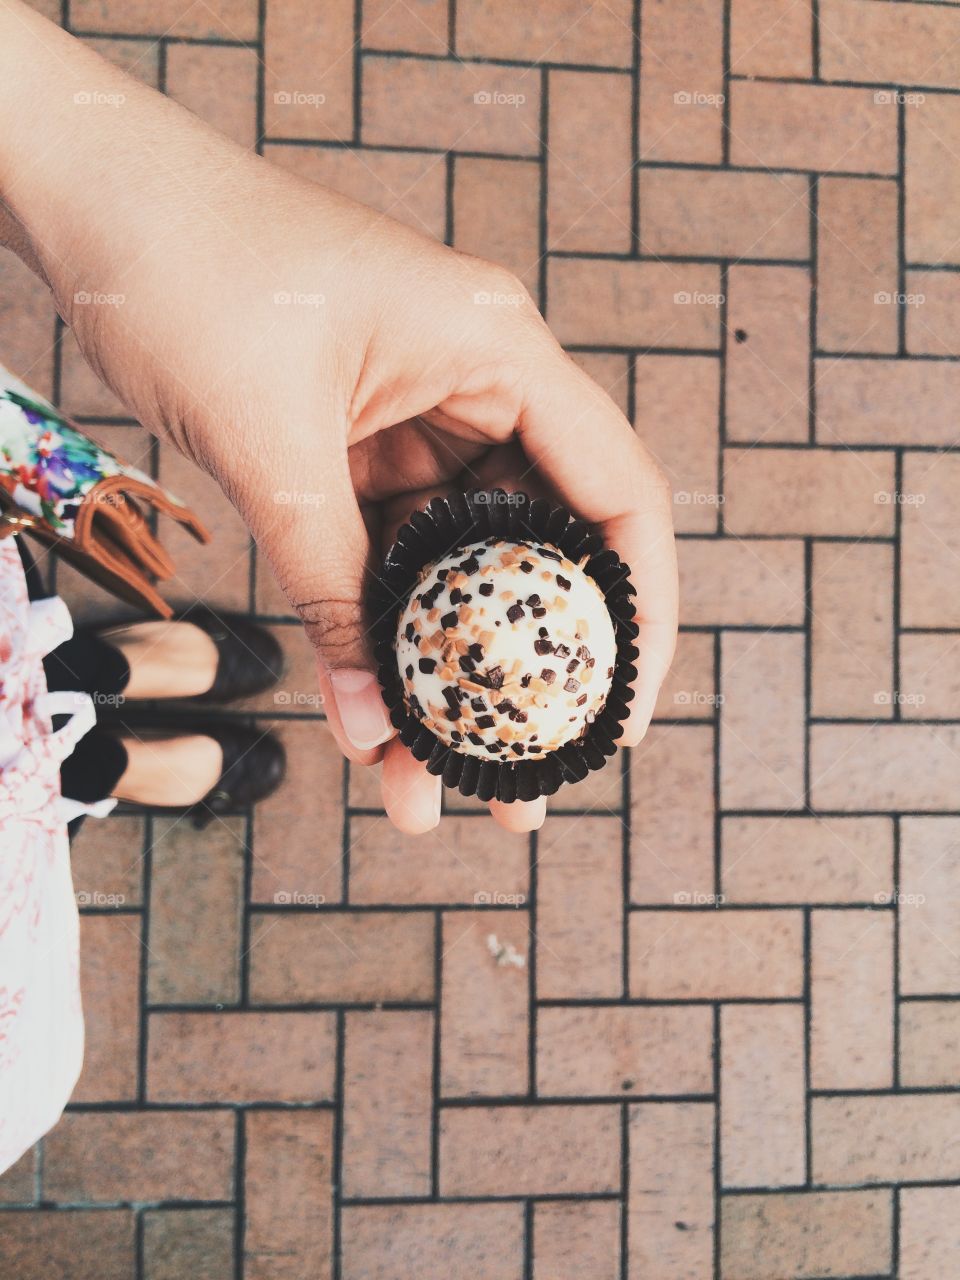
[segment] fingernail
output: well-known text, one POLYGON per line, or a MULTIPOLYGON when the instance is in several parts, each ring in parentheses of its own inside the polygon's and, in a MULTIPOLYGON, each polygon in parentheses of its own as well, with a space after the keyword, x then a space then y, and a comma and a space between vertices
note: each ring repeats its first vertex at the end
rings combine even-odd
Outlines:
POLYGON ((357 669, 331 669, 328 674, 343 730, 352 745, 359 750, 368 750, 387 741, 394 734, 375 675, 368 671, 357 669))

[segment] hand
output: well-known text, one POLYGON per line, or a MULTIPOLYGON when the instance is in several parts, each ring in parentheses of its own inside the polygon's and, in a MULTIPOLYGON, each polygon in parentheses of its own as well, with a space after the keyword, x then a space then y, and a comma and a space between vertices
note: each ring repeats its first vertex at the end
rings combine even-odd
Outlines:
MULTIPOLYGON (((175 105, 135 83, 17 3, 0 8, 0 83, 0 126, 13 147, 0 143, 0 192, 11 213, 5 238, 46 278, 90 363, 138 418, 213 475, 244 517, 315 644, 330 727, 347 757, 364 765, 383 759, 384 806, 401 830, 425 831, 439 819, 440 784, 395 740, 373 673, 362 603, 366 578, 411 510, 448 489, 497 484, 555 497, 595 524, 632 569, 640 625, 637 694, 623 741, 635 744, 645 731, 676 640, 677 589, 668 485, 624 417, 591 380, 564 355, 519 282, 498 267, 456 253, 374 212, 270 166, 215 134, 175 105), (75 111, 77 88, 125 94, 123 110, 93 116, 75 111), (47 112, 17 109, 26 83, 42 86, 47 112), (45 130, 62 139, 53 156, 24 173, 27 155, 42 154, 45 130), (75 306, 80 292, 124 297, 122 306, 75 306)), ((491 807, 499 822, 521 831, 541 824, 544 801, 491 807)))

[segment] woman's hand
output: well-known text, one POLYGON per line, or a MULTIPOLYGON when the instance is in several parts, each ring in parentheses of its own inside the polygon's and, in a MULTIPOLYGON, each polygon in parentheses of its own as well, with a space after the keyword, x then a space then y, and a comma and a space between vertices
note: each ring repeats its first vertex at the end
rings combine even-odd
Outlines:
MULTIPOLYGON (((384 759, 383 784, 387 812, 403 831, 424 831, 438 821, 440 784, 395 740, 373 672, 363 607, 366 578, 411 510, 448 489, 497 484, 555 497, 595 524, 631 567, 641 628, 637 694, 623 741, 637 743, 645 731, 676 640, 677 588, 668 485, 624 417, 592 381, 564 355, 519 282, 496 266, 460 255, 372 211, 272 167, 217 135, 180 108, 120 73, 15 0, 0 5, 0 236, 48 281, 89 362, 139 419, 211 473, 242 514, 316 647, 329 724, 345 755, 365 765, 384 759)), ((528 829, 542 822, 544 802, 490 808, 511 829, 528 829)))

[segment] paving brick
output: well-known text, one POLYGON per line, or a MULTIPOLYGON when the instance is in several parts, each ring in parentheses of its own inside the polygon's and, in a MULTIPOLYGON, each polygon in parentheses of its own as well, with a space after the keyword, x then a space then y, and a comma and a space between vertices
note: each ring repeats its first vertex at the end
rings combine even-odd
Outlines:
POLYGON ((713 1264, 714 1197, 713 1176, 715 1111, 712 1103, 672 1103, 638 1104, 629 1108, 629 1206, 628 1210, 629 1274, 637 1280, 679 1280, 709 1274, 713 1264))
POLYGON ((532 1106, 445 1108, 440 1117, 440 1189, 443 1196, 479 1196, 500 1194, 507 1184, 516 1196, 612 1192, 620 1189, 621 1172, 620 1109, 613 1105, 540 1104, 532 1106))
POLYGON ((805 1176, 804 1010, 797 1005, 758 1005, 725 1006, 721 1012, 721 1047, 720 1154, 723 1182, 726 1187, 787 1186, 803 1183, 805 1176))
POLYGON ((901 856, 899 885, 900 991, 905 994, 957 994, 960 990, 960 928, 955 905, 960 895, 960 820, 954 818, 932 819, 903 818, 901 829, 901 856))
POLYGON ((886 84, 960 87, 960 69, 954 49, 960 41, 960 15, 943 4, 922 8, 910 3, 890 3, 878 8, 861 0, 825 0, 820 12, 821 36, 821 73, 826 80, 852 80, 886 84))
POLYGON ((75 893, 114 895, 122 900, 124 906, 135 906, 141 903, 144 819, 140 816, 115 814, 96 823, 85 823, 71 842, 71 866, 75 893))
POLYGON ((878 894, 892 894, 893 879, 893 823, 886 818, 729 817, 722 820, 722 891, 727 902, 783 904, 872 902, 878 894))
POLYGON ((255 0, 226 0, 215 8, 202 5, 183 6, 180 0, 131 0, 71 0, 71 27, 76 30, 117 34, 172 36, 205 39, 218 38, 255 41, 258 34, 258 8, 255 0))
POLYGON ((336 146, 315 146, 268 144, 265 149, 266 158, 285 170, 319 183, 438 239, 443 240, 446 225, 445 196, 446 173, 442 158, 432 154, 336 146))
POLYGON ((139 1039, 139 994, 141 951, 141 921, 138 915, 92 915, 81 917, 81 991, 85 1028, 84 1064, 72 1098, 75 1102, 131 1101, 137 1094, 139 1039))
POLYGON ((341 807, 344 761, 331 735, 324 725, 308 721, 288 721, 272 725, 285 746, 287 758, 286 778, 282 787, 255 809, 251 899, 256 902, 275 902, 277 893, 321 894, 329 903, 339 900, 341 893, 341 867, 343 816, 341 807))
POLYGON ((956 577, 957 556, 960 551, 960 529, 956 522, 955 488, 960 479, 960 458, 952 455, 909 455, 905 456, 903 474, 901 608, 901 623, 906 626, 933 627, 960 626, 960 604, 952 590, 956 577))
POLYGON ((763 443, 807 441, 809 434, 809 329, 810 299, 809 276, 805 270, 780 267, 733 265, 728 276, 726 399, 727 439, 732 442, 763 443))
POLYGON ((532 161, 464 156, 457 156, 454 163, 453 207, 454 244, 457 249, 501 264, 514 272, 535 297, 539 282, 541 174, 539 165, 532 161), (509 191, 510 199, 503 200, 503 191, 509 191))
POLYGON ((357 1197, 429 1195, 431 1187, 431 1162, 433 1015, 427 1011, 381 1011, 348 1013, 345 1025, 343 1175, 344 1194, 357 1197))
POLYGON ((250 979, 251 1000, 267 1004, 312 1001, 344 1003, 390 1001, 415 1001, 432 999, 434 987, 434 925, 428 913, 391 914, 385 911, 357 914, 325 913, 254 914, 251 925, 250 979), (383 955, 390 956, 390 965, 383 965, 383 955))
POLYGON ((898 345, 898 308, 893 299, 899 292, 897 251, 899 194, 896 184, 885 180, 823 177, 819 182, 817 208, 817 338, 820 349, 846 353, 852 351, 895 353, 898 345))
POLYGON ((809 78, 812 73, 813 56, 812 51, 813 21, 810 0, 733 0, 730 21, 730 72, 738 76, 756 76, 809 78))
POLYGON ((685 904, 703 900, 714 891, 714 731, 711 726, 654 726, 631 755, 631 790, 630 889, 632 902, 643 903, 685 904))
MULTIPOLYGON (((88 37, 83 42, 107 60, 154 89, 159 87, 159 62, 160 42, 141 39, 125 39, 88 37)), ((176 46, 167 45, 168 50, 176 46)))
POLYGON ((948 1181, 960 1178, 960 1095, 874 1093, 860 1096, 815 1097, 812 1102, 811 1124, 814 1180, 839 1186, 879 1182, 948 1181))
POLYGON ((906 1086, 933 1087, 954 1087, 960 1084, 960 1004, 952 1000, 925 1000, 900 1003, 899 1009, 901 1082, 906 1086))
POLYGON ((905 699, 900 709, 904 718, 933 718, 960 719, 960 647, 955 634, 915 633, 900 635, 901 696, 905 699))
POLYGON ((630 919, 630 994, 633 998, 722 1000, 729 998, 799 997, 803 986, 802 923, 800 912, 778 910, 768 912, 713 908, 699 911, 632 912, 630 919))
POLYGON ((539 1202, 534 1206, 533 1227, 533 1280, 578 1280, 586 1274, 593 1280, 618 1280, 620 1273, 620 1205, 607 1201, 581 1202, 539 1202))
POLYGON ((902 1280, 937 1280, 950 1272, 960 1251, 960 1189, 943 1187, 905 1188, 900 1195, 899 1274, 902 1280))
POLYGON ((233 1267, 235 1223, 233 1211, 225 1209, 146 1211, 143 1216, 143 1234, 144 1280, 180 1280, 187 1274, 194 1280, 219 1280, 230 1273, 233 1267))
POLYGON ((956 439, 955 402, 960 389, 960 365, 942 362, 850 358, 841 360, 826 358, 817 361, 817 438, 820 443, 854 445, 861 444, 952 445, 956 439))
POLYGON ((718 512, 719 454, 720 362, 712 357, 659 355, 642 355, 635 364, 635 425, 641 438, 661 465, 673 489, 674 521, 677 531, 709 533, 717 530, 718 512))
POLYGON ((6 252, 0 256, 0 348, 3 352, 3 366, 27 382, 42 395, 52 395, 55 313, 49 292, 36 276, 11 253, 6 252))
POLYGON ((549 155, 547 212, 549 248, 570 251, 630 252, 631 244, 632 130, 632 78, 619 73, 555 70, 549 74, 547 142, 549 155), (604 132, 598 137, 595 126, 597 119, 604 120, 604 132))
POLYGON ((790 534, 817 537, 834 536, 869 537, 892 536, 894 528, 894 455, 890 453, 818 450, 732 448, 724 451, 724 526, 733 535, 790 534))
MULTIPOLYGON (((286 712, 302 715, 320 715, 323 710, 323 696, 319 693, 316 653, 303 627, 297 624, 264 623, 265 628, 274 636, 282 651, 282 676, 272 686, 260 694, 236 700, 230 704, 233 710, 265 713, 286 712)), ((314 721, 314 728, 320 733, 324 732, 322 724, 314 721)))
POLYGON ((720 763, 721 802, 726 809, 791 809, 803 804, 805 729, 805 643, 803 635, 792 633, 728 633, 721 640, 721 684, 724 700, 721 710, 720 763))
POLYGON ((542 1008, 537 1015, 537 1092, 539 1096, 586 1096, 707 1094, 713 1090, 712 1057, 713 1016, 709 1007, 681 1007, 580 1006, 542 1008))
POLYGON ((547 318, 560 342, 569 345, 625 346, 651 348, 691 347, 716 349, 719 344, 720 271, 714 265, 623 261, 618 259, 572 258, 551 259, 549 264, 547 318))
POLYGON ((335 1015, 331 1013, 177 1013, 150 1014, 148 1044, 147 1093, 151 1102, 309 1102, 332 1098, 336 1055, 335 1015))
POLYGON ((257 140, 257 89, 259 58, 254 49, 212 45, 172 44, 167 47, 166 92, 174 99, 242 146, 253 148, 257 140))
POLYGON ((146 1113, 119 1112, 67 1113, 45 1140, 43 1186, 44 1198, 74 1202, 86 1201, 229 1200, 233 1193, 234 1115, 224 1111, 155 1111, 146 1113))
POLYGON ((887 1088, 893 1085, 894 916, 889 912, 862 910, 840 911, 813 911, 811 918, 811 1018, 810 1079, 812 1088, 825 1089, 887 1088))
POLYGON ((178 819, 156 819, 151 852, 150 927, 147 981, 148 999, 153 1002, 232 1003, 239 1001, 245 854, 245 821, 241 818, 226 818, 201 833, 178 819))
POLYGON ((908 262, 938 264, 960 262, 960 243, 949 220, 944 218, 944 209, 955 207, 960 194, 960 174, 952 161, 960 139, 960 99, 947 95, 928 94, 922 103, 906 110, 905 186, 906 202, 905 251, 908 262))
POLYGON ((264 51, 265 76, 264 99, 264 132, 271 137, 348 140, 353 136, 354 8, 350 0, 333 0, 319 9, 308 0, 267 6, 264 51))
POLYGON ((363 98, 362 139, 373 146, 407 146, 531 156, 539 153, 540 77, 529 69, 470 62, 390 58, 366 55, 363 61, 363 98))
POLYGON ((331 1180, 333 1161, 333 1132, 332 1113, 316 1111, 250 1111, 244 1118, 246 1140, 245 1173, 246 1232, 244 1238, 244 1280, 300 1280, 304 1275, 328 1275, 333 1251, 331 1202, 326 1190, 331 1180))
POLYGON ((906 310, 906 350, 913 355, 960 355, 960 274, 948 271, 907 271, 906 276, 906 292, 911 301, 906 310))
POLYGON ((703 626, 800 625, 804 616, 804 570, 802 545, 798 542, 703 539, 682 539, 678 545, 681 591, 681 624, 703 626))
POLYGON ((886 718, 893 714, 893 594, 894 548, 882 545, 820 544, 814 545, 812 580, 812 641, 811 712, 816 716, 886 718))
POLYGON ((353 903, 475 904, 478 893, 525 894, 528 888, 529 866, 527 838, 502 832, 492 841, 486 824, 468 816, 451 820, 424 836, 406 837, 397 833, 384 817, 365 816, 352 819, 350 831, 350 896, 353 903))
POLYGON ((72 1280, 128 1280, 135 1268, 135 1225, 133 1213, 125 1208, 82 1212, 28 1211, 8 1211, 3 1214, 3 1231, 0 1235, 0 1260, 7 1274, 21 1280, 44 1280, 53 1275, 69 1275, 72 1280))
POLYGON ((848 725, 812 725, 810 733, 811 773, 811 797, 814 807, 843 811, 876 810, 880 811, 949 810, 956 796, 955 783, 956 756, 960 748, 960 733, 954 725, 934 727, 906 724, 848 725))
POLYGON ((39 1147, 32 1147, 0 1176, 0 1204, 25 1204, 35 1200, 36 1172, 39 1147))
POLYGON ((672 664, 662 686, 653 719, 701 719, 712 714, 716 703, 715 643, 712 635, 699 632, 680 632, 672 664))
POLYGON ((528 914, 515 908, 506 910, 444 913, 442 929, 442 985, 441 1000, 440 1087, 442 1096, 504 1096, 528 1092, 528 1068, 529 970, 512 965, 498 964, 491 951, 491 938, 527 959, 531 948, 528 914))
POLYGON ((443 0, 415 0, 411 3, 398 3, 394 0, 366 0, 362 14, 362 41, 365 48, 444 55, 448 49, 449 5, 443 0))
POLYGON ((723 40, 723 10, 718 0, 648 0, 641 12, 640 110, 638 122, 640 159, 644 160, 720 163, 722 159, 723 40))
POLYGON ((521 9, 506 0, 462 0, 457 9, 457 53, 462 57, 481 56, 535 62, 583 63, 630 67, 632 63, 632 10, 628 0, 614 0, 609 4, 585 8, 574 0, 556 0, 552 5, 521 9))
POLYGON ((343 1280, 407 1280, 414 1274, 422 1280, 447 1280, 461 1269, 474 1280, 522 1280, 524 1273, 524 1230, 523 1207, 521 1203, 448 1203, 347 1207, 343 1214, 343 1280))
POLYGON ((641 170, 639 177, 640 207, 640 239, 642 252, 660 255, 807 259, 810 249, 810 227, 807 180, 801 175, 732 172, 720 169, 713 170, 656 168, 641 170))
POLYGON ((878 102, 873 89, 797 84, 784 85, 761 81, 738 81, 731 83, 731 161, 736 165, 830 172, 893 174, 897 169, 897 104, 878 102))
POLYGON ((625 416, 628 412, 629 377, 629 363, 626 355, 618 353, 588 352, 572 352, 570 358, 604 389, 625 416))
POLYGON ((747 1195, 723 1199, 721 1268, 725 1280, 768 1280, 772 1276, 838 1276, 886 1273, 891 1264, 892 1198, 887 1190, 859 1190, 747 1195))
POLYGON ((622 995, 622 857, 620 824, 601 818, 548 817, 537 839, 537 896, 536 951, 537 996, 541 999, 567 997, 614 997, 622 995))

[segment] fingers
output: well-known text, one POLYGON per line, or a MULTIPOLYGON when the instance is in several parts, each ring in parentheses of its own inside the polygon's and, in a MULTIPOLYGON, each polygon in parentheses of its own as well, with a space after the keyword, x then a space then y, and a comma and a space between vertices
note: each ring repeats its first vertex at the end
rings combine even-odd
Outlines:
POLYGON ((506 804, 495 800, 490 802, 489 806, 491 814, 498 824, 510 832, 525 833, 537 830, 542 826, 546 816, 546 797, 541 797, 536 800, 528 802, 517 802, 506 804))
POLYGON ((395 826, 405 834, 421 834, 436 827, 440 820, 441 798, 441 780, 427 773, 425 764, 416 760, 399 741, 393 741, 385 747, 382 780, 382 794, 386 813, 395 826))
POLYGON ((676 639, 678 606, 677 568, 669 488, 657 465, 622 414, 588 376, 558 350, 547 368, 542 361, 530 374, 528 395, 517 427, 526 455, 576 514, 599 526, 608 545, 617 551, 631 571, 639 627, 636 693, 622 741, 633 746, 644 736, 652 716, 658 691, 671 662, 676 639))

